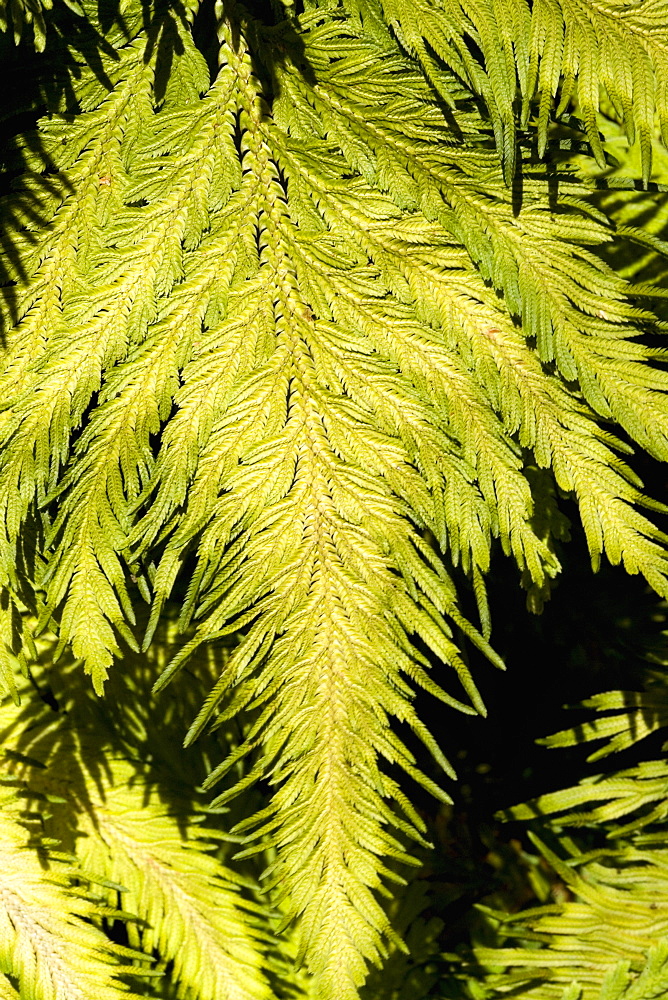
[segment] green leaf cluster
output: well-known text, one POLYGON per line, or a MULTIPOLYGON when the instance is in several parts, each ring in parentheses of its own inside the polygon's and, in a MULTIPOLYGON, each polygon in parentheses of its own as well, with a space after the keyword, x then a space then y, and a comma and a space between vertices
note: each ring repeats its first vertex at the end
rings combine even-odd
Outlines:
MULTIPOLYGON (((189 755, 179 750, 179 736, 194 689, 211 676, 213 661, 201 660, 178 699, 162 699, 158 716, 148 709, 147 695, 159 667, 155 655, 126 660, 126 669, 103 702, 76 686, 77 668, 71 658, 56 670, 50 664, 56 640, 48 635, 39 642, 39 660, 31 665, 32 684, 20 684, 21 707, 9 701, 1 711, 3 814, 2 968, 24 995, 67 1000, 80 997, 165 996, 202 1000, 225 998, 267 1000, 273 995, 268 976, 281 970, 272 958, 271 914, 260 903, 253 879, 224 865, 223 857, 231 842, 228 823, 206 813, 204 798, 195 790, 206 772, 210 744, 189 755)), ((168 648, 169 632, 162 629, 156 654, 168 648)))
MULTIPOLYGON (((11 917, 0 968, 23 999, 88 996, 36 950, 44 934, 65 942, 95 936, 81 953, 65 947, 75 976, 98 976, 99 955, 110 956, 99 996, 126 991, 150 954, 178 997, 270 996, 294 959, 296 987, 322 1000, 357 1000, 370 969, 401 945, 386 903, 426 843, 427 826, 401 776, 407 775, 446 803, 450 799, 416 749, 422 742, 446 776, 455 777, 448 754, 415 709, 419 689, 465 715, 486 713, 467 656, 473 646, 497 666, 485 580, 497 550, 514 560, 531 609, 539 611, 559 570, 569 511, 578 510, 594 569, 604 556, 668 598, 665 506, 645 493, 632 453, 668 460, 668 410, 661 285, 628 271, 616 255, 632 243, 662 260, 666 245, 633 216, 600 197, 612 154, 599 133, 601 107, 637 152, 646 187, 668 136, 668 8, 664 0, 604 5, 568 0, 470 2, 381 0, 261 4, 131 1, 53 10, 48 31, 40 6, 6 8, 0 31, 33 22, 36 128, 29 132, 8 110, 0 368, 0 678, 7 694, 9 775, 42 816, 37 845, 21 850, 35 810, 8 806, 8 852, 34 893, 22 899, 28 936, 11 917), (218 789, 211 809, 236 808, 237 862, 264 855, 264 908, 213 851, 220 829, 198 824, 198 786, 218 789), (48 697, 39 699, 40 636, 51 635, 48 697), (58 878, 39 874, 39 851, 68 857, 58 878), (196 682, 190 672, 207 650, 222 651, 196 682), (201 772, 181 775, 183 737, 201 772), (273 936, 287 930, 285 956, 278 960, 273 936), (172 605, 179 605, 175 630, 164 632, 172 605)), ((666 958, 659 950, 646 958, 652 971, 666 958)))

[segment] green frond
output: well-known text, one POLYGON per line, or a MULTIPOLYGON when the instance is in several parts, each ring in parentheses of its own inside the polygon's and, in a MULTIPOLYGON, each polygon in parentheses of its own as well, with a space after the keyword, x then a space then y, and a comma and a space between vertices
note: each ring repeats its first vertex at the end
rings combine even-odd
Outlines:
POLYGON ((606 712, 611 714, 599 715, 573 729, 565 730, 539 741, 549 747, 563 747, 603 739, 607 742, 587 757, 588 761, 594 761, 615 752, 626 749, 661 728, 668 726, 668 696, 665 690, 658 685, 644 692, 632 691, 610 691, 593 696, 582 703, 582 708, 592 708, 599 712, 606 712))
POLYGON ((575 104, 588 140, 600 167, 606 164, 597 118, 602 92, 611 101, 631 143, 639 143, 644 183, 650 179, 652 166, 652 137, 658 120, 664 143, 668 142, 668 90, 665 83, 668 69, 668 10, 664 0, 603 4, 586 0, 539 0, 528 5, 524 0, 498 0, 485 4, 470 2, 381 0, 379 6, 371 0, 361 5, 365 12, 381 6, 388 23, 393 26, 403 46, 420 61, 426 74, 445 101, 452 101, 456 91, 450 73, 484 99, 509 184, 515 171, 519 129, 536 128, 539 155, 545 155, 551 122, 575 104), (515 106, 518 100, 523 104, 518 123, 515 106))
POLYGON ((668 765, 663 761, 647 761, 636 767, 608 776, 599 775, 584 779, 577 787, 541 796, 536 802, 513 808, 509 814, 519 819, 526 819, 546 814, 565 813, 560 818, 562 822, 576 826, 609 823, 634 813, 639 814, 633 821, 615 828, 615 833, 623 833, 635 827, 655 821, 663 821, 668 815, 665 799, 668 788, 668 765))
MULTIPOLYGON (((44 50, 47 34, 47 23, 53 7, 53 0, 0 0, 0 32, 11 34, 16 45, 20 42, 26 26, 31 27, 32 41, 36 50, 40 52, 44 50)), ((83 11, 77 0, 61 0, 66 6, 77 15, 82 15, 83 11)))
MULTIPOLYGON (((507 812, 506 819, 539 819, 556 830, 557 851, 530 835, 563 884, 567 900, 511 915, 488 913, 497 928, 498 948, 476 948, 476 958, 488 973, 483 977, 490 990, 485 996, 500 997, 521 989, 521 995, 538 1000, 573 998, 577 1000, 605 1000, 622 996, 657 997, 665 993, 668 946, 668 883, 666 879, 668 852, 666 793, 668 786, 668 763, 661 761, 645 761, 629 769, 582 779, 577 786, 550 793, 507 812), (609 846, 593 850, 584 848, 562 832, 564 827, 586 826, 607 832, 609 846)), ((611 691, 589 698, 583 705, 608 714, 540 741, 554 748, 603 739, 607 742, 590 760, 628 748, 668 723, 665 707, 665 685, 660 679, 645 692, 611 691)))
POLYGON ((657 1000, 665 995, 668 985, 668 940, 659 942, 649 950, 646 961, 639 975, 630 974, 628 962, 622 962, 608 974, 602 985, 599 1000, 657 1000))
POLYGON ((531 944, 476 949, 476 958, 483 966, 496 969, 489 976, 490 997, 502 997, 515 990, 531 1000, 563 1000, 564 992, 574 981, 582 992, 573 994, 580 1000, 595 1000, 606 996, 612 980, 626 985, 631 977, 621 974, 620 962, 636 977, 646 963, 655 976, 656 971, 648 957, 650 950, 668 936, 668 885, 665 877, 666 835, 652 837, 652 844, 633 846, 627 844, 615 850, 595 852, 589 857, 572 848, 570 857, 565 860, 538 842, 542 852, 574 898, 566 902, 523 912, 512 917, 496 914, 501 937, 519 939, 531 944))
MULTIPOLYGON (((15 749, 4 768, 26 787, 23 794, 39 809, 42 802, 51 802, 43 821, 45 835, 76 856, 81 872, 107 889, 109 907, 124 911, 130 945, 158 958, 177 986, 176 996, 194 1000, 224 1000, 228 998, 268 998, 272 995, 263 971, 267 940, 266 911, 240 893, 245 880, 231 872, 214 855, 221 838, 220 832, 206 827, 188 799, 187 771, 175 769, 159 756, 160 738, 146 740, 153 752, 147 761, 141 726, 132 705, 116 718, 91 699, 73 699, 63 668, 57 679, 39 671, 37 687, 52 682, 52 696, 61 707, 56 717, 31 690, 23 686, 21 708, 7 704, 2 711, 5 751, 15 749)), ((128 669, 125 675, 141 685, 141 661, 136 670, 128 669)), ((170 724, 169 707, 161 722, 167 730, 170 724)))
MULTIPOLYGON (((75 888, 78 870, 44 855, 40 856, 28 843, 26 829, 5 811, 0 816, 0 861, 2 866, 0 916, 0 967, 18 983, 20 996, 37 1000, 87 1000, 91 995, 106 1000, 117 1000, 120 996, 137 997, 123 984, 123 976, 133 969, 127 962, 120 964, 125 952, 113 943, 90 921, 100 910, 75 888)), ((6 982, 6 996, 16 995, 6 982)))
MULTIPOLYGON (((142 783, 136 764, 106 756, 103 764, 110 777, 102 795, 92 795, 93 774, 89 775, 87 808, 80 813, 75 836, 80 836, 78 852, 83 868, 122 886, 121 906, 141 919, 131 930, 130 942, 168 963, 179 987, 177 995, 202 1000, 269 998, 271 993, 261 970, 262 932, 258 929, 260 909, 241 898, 238 878, 210 855, 216 844, 216 834, 194 825, 184 841, 183 818, 142 783)), ((51 765, 62 774, 63 762, 56 758, 51 765)), ((61 832, 54 822, 54 834, 61 832)))
POLYGON ((429 80, 446 102, 454 103, 458 94, 450 73, 444 72, 444 65, 473 92, 483 97, 503 164, 506 182, 511 183, 516 168, 517 136, 515 105, 518 94, 524 94, 529 63, 527 43, 531 28, 530 6, 521 0, 509 3, 504 0, 493 0, 488 5, 474 2, 455 3, 448 0, 431 3, 420 0, 412 4, 397 0, 381 0, 384 14, 388 22, 394 27, 403 46, 419 59, 429 80))
POLYGON ((438 995, 438 961, 442 950, 443 920, 429 913, 433 901, 422 878, 414 878, 404 887, 399 887, 394 899, 388 902, 388 911, 394 927, 404 946, 391 945, 389 956, 382 969, 374 969, 365 985, 363 996, 368 1000, 423 1000, 438 995))
MULTIPOLYGON (((16 546, 32 496, 52 500, 72 486, 68 500, 59 504, 60 515, 47 529, 47 544, 55 554, 41 583, 46 589, 45 626, 54 608, 62 603, 61 632, 90 671, 100 692, 116 646, 112 625, 132 645, 132 634, 125 621, 133 616, 118 552, 125 542, 130 508, 150 469, 149 435, 156 432, 165 409, 164 390, 174 383, 168 347, 159 337, 143 345, 149 321, 155 318, 153 280, 170 281, 164 269, 170 248, 179 245, 180 232, 173 232, 173 217, 162 208, 162 223, 120 263, 116 253, 109 258, 100 239, 101 228, 115 217, 127 191, 127 150, 136 143, 152 107, 150 93, 157 58, 145 59, 146 40, 141 36, 123 49, 117 63, 108 67, 116 88, 109 94, 85 95, 94 107, 80 116, 75 126, 52 119, 44 125, 46 146, 61 167, 48 205, 53 214, 47 237, 36 253, 27 234, 24 267, 33 280, 7 290, 11 308, 23 315, 5 362, 2 383, 19 403, 19 423, 6 411, 2 425, 3 439, 13 441, 13 457, 2 466, 2 495, 8 533, 4 562, 7 574, 15 574, 16 546), (81 443, 83 461, 56 486, 71 432, 77 428, 94 392, 100 396, 100 420, 89 426, 81 443), (129 381, 120 369, 118 383, 101 386, 103 369, 119 364, 127 356, 138 364, 129 381)), ((204 90, 202 57, 190 91, 204 90)), ((173 192, 172 208, 179 213, 179 193, 173 192)))
POLYGON ((638 142, 641 151, 643 180, 648 182, 651 172, 651 151, 655 120, 659 119, 664 142, 668 141, 668 91, 666 87, 666 69, 668 65, 668 10, 662 0, 646 0, 639 4, 622 3, 608 6, 594 2, 581 3, 570 0, 541 0, 532 6, 527 89, 524 95, 525 119, 535 96, 539 104, 539 147, 544 150, 547 138, 548 114, 554 103, 559 114, 577 94, 577 105, 597 160, 603 165, 603 152, 598 131, 597 115, 601 88, 605 91, 624 125, 630 143, 638 142))
MULTIPOLYGON (((622 836, 632 830, 667 820, 666 795, 668 788, 668 763, 664 760, 642 761, 636 766, 607 775, 599 775, 583 778, 577 786, 544 795, 535 801, 508 809, 507 818, 525 819, 559 813, 561 823, 575 826, 588 825, 611 827, 611 836, 622 836), (621 826, 616 821, 629 816, 635 817, 621 826)), ((591 762, 628 748, 668 725, 668 704, 665 686, 656 684, 644 692, 616 691, 602 693, 584 701, 582 707, 595 709, 600 715, 571 729, 562 731, 539 741, 549 747, 558 748, 601 740, 607 741, 586 759, 591 762)))
MULTIPOLYGON (((7 666, 0 669, 11 692, 11 656, 19 654, 18 609, 38 609, 37 633, 50 627, 90 674, 97 694, 114 692, 114 658, 136 663, 140 596, 152 605, 143 645, 147 649, 186 573, 179 626, 187 635, 156 683, 156 694, 208 643, 229 643, 200 706, 186 701, 187 742, 239 718, 243 729, 228 754, 209 745, 207 788, 224 781, 217 805, 264 778, 271 798, 236 826, 246 854, 275 851, 266 879, 287 920, 299 920, 297 958, 313 976, 315 996, 354 1000, 371 964, 380 963, 393 937, 383 898, 425 826, 392 772, 395 764, 442 800, 448 798, 392 727, 404 722, 450 777, 449 758, 414 710, 418 686, 466 714, 485 711, 461 645, 473 642, 494 664, 485 582, 496 544, 516 562, 533 607, 539 607, 560 567, 556 549, 569 527, 558 507, 562 494, 577 500, 594 567, 604 554, 668 597, 667 539, 645 512, 660 510, 626 460, 634 444, 660 460, 668 459, 668 373, 645 336, 662 328, 601 253, 620 238, 574 169, 554 175, 516 135, 515 97, 531 99, 556 59, 548 47, 536 62, 545 9, 538 4, 360 3, 307 5, 305 13, 268 27, 233 1, 217 5, 218 57, 198 51, 195 6, 143 12, 133 3, 96 70, 86 65, 72 85, 77 112, 43 118, 37 140, 16 148, 27 170, 10 200, 19 223, 2 310, 8 331, 0 380, 0 583, 6 590, 7 666), (467 620, 459 600, 467 580, 480 612, 480 630, 467 620)), ((183 846, 176 813, 166 810, 127 740, 108 753, 107 771, 74 726, 55 746, 47 783, 74 760, 88 864, 125 888, 125 904, 148 924, 136 940, 174 964, 182 989, 206 996, 264 990, 254 919, 200 833, 183 846), (216 914, 203 911, 211 893, 221 900, 216 914), (231 986, 214 977, 236 968, 231 986)), ((577 27, 586 14, 565 5, 553 11, 568 37, 562 98, 579 72, 579 96, 591 134, 593 41, 577 27)), ((643 136, 654 85, 649 71, 631 82, 632 121, 643 136)), ((147 723, 139 712, 129 725, 136 737, 147 723)))

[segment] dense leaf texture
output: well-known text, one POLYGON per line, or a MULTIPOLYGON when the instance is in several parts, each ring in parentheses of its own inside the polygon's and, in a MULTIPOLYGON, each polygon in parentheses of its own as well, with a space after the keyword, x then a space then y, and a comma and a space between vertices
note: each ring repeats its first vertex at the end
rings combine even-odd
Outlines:
POLYGON ((0 964, 3 971, 0 980, 0 996, 9 998, 18 996, 11 981, 4 973, 10 974, 21 989, 21 996, 37 996, 54 1000, 83 1000, 94 992, 104 1000, 133 996, 121 979, 130 964, 122 957, 143 957, 113 945, 90 919, 102 912, 86 891, 76 887, 79 872, 66 859, 42 850, 39 854, 34 850, 16 804, 4 789, 0 822, 0 846, 2 869, 2 890, 0 896, 0 964))
MULTIPOLYGON (((9 807, 3 830, 3 939, 2 968, 17 979, 22 995, 68 1000, 115 996, 127 993, 116 980, 119 971, 133 974, 140 995, 161 996, 171 982, 175 997, 191 1000, 268 1000, 272 995, 265 972, 269 942, 267 914, 240 889, 245 880, 231 872, 214 853, 221 841, 220 826, 208 830, 193 787, 204 770, 201 751, 185 756, 175 743, 183 708, 193 697, 182 691, 181 705, 165 701, 158 720, 146 711, 146 688, 156 674, 154 657, 126 661, 124 675, 110 692, 116 707, 106 706, 94 697, 72 697, 74 664, 67 662, 56 672, 30 664, 36 686, 21 685, 22 706, 5 705, 0 715, 5 756, 0 776, 19 796, 9 807), (137 984, 137 962, 118 970, 110 963, 117 951, 103 931, 82 921, 98 913, 124 918, 129 942, 137 951, 126 953, 152 974, 170 972, 148 995, 137 984), (43 845, 57 843, 60 853, 50 861, 43 845), (88 889, 72 897, 70 886, 78 881, 88 889), (160 959, 158 969, 146 965, 146 955, 160 959), (40 699, 46 691, 50 705, 40 699)), ((55 644, 50 637, 40 643, 40 653, 48 665, 55 644)), ((165 649, 163 632, 156 650, 165 649)))
MULTIPOLYGON (((447 102, 451 94, 438 60, 447 65, 475 92, 484 97, 509 179, 515 168, 516 121, 514 99, 522 100, 520 127, 535 126, 541 155, 545 150, 551 111, 564 112, 575 97, 591 147, 600 165, 606 164, 597 123, 601 86, 611 101, 631 143, 639 142, 644 180, 650 177, 655 116, 659 119, 664 140, 668 134, 668 89, 665 72, 668 49, 668 8, 665 1, 600 3, 581 0, 493 0, 488 6, 474 2, 382 0, 383 11, 405 47, 419 58, 430 79, 447 102)), ((357 0, 364 11, 374 6, 357 0)))
MULTIPOLYGON (((659 328, 641 302, 648 289, 627 285, 595 252, 616 239, 613 224, 587 200, 586 184, 539 162, 512 120, 516 73, 528 114, 539 91, 540 147, 562 67, 562 106, 577 84, 588 136, 597 150, 594 52, 610 95, 646 147, 654 106, 664 117, 667 70, 658 3, 635 5, 632 19, 575 5, 444 5, 309 4, 305 13, 267 28, 239 4, 216 7, 218 43, 213 72, 194 43, 194 7, 128 12, 75 82, 78 113, 52 113, 16 152, 25 169, 8 204, 21 226, 11 236, 4 304, 7 333, 0 379, 0 568, 7 653, 1 676, 12 691, 11 658, 25 646, 18 608, 31 607, 85 665, 99 694, 118 651, 136 647, 136 591, 152 602, 146 646, 185 566, 189 575, 179 624, 194 633, 161 676, 162 687, 201 645, 233 635, 237 642, 188 732, 244 714, 243 738, 207 781, 212 786, 250 754, 250 764, 219 802, 265 776, 273 792, 269 803, 237 828, 277 853, 266 876, 288 920, 299 917, 300 953, 321 997, 352 1000, 392 934, 381 897, 424 825, 388 765, 396 765, 442 796, 388 721, 405 722, 450 774, 450 765, 412 707, 416 685, 464 712, 484 711, 460 648, 465 635, 500 666, 491 648, 484 582, 495 538, 518 565, 532 605, 538 607, 559 567, 553 543, 568 533, 558 494, 576 498, 595 566, 603 553, 668 596, 666 539, 641 510, 652 505, 624 458, 629 438, 657 458, 668 458, 668 372, 643 333, 659 328), (454 582, 468 576, 479 606, 480 630, 461 613, 454 582), (633 68, 612 87, 607 69, 620 50, 633 68), (542 50, 541 41, 553 23, 564 42, 542 50)), ((205 891, 225 890, 206 859, 186 864, 169 816, 155 817, 165 827, 150 865, 155 884, 134 864, 153 836, 123 827, 110 876, 152 914, 200 912, 205 891)), ((164 957, 179 963, 177 930, 158 939, 164 957)), ((223 948, 220 926, 209 927, 200 948, 223 948)), ((199 995, 213 997, 221 987, 210 979, 199 995)), ((117 808, 133 819, 121 791, 117 808)))

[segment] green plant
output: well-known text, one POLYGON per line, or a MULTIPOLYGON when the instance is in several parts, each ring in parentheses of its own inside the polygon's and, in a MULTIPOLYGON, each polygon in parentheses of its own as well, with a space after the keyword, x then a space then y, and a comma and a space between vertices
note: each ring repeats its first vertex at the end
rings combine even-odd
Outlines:
MULTIPOLYGON (((557 842, 561 857, 534 837, 535 843, 562 879, 570 898, 557 905, 546 905, 514 914, 488 912, 504 945, 510 940, 514 947, 477 948, 476 956, 488 973, 473 979, 476 986, 480 977, 487 987, 483 995, 493 997, 516 993, 537 1000, 569 998, 600 1000, 625 995, 644 997, 664 996, 666 987, 665 968, 668 888, 665 883, 667 867, 668 767, 665 759, 641 762, 632 768, 586 778, 575 787, 544 795, 532 802, 511 809, 507 818, 528 819, 540 817, 557 842), (563 826, 605 830, 607 842, 604 846, 587 850, 564 832, 563 826)), ((550 747, 562 747, 589 741, 604 741, 588 758, 591 762, 624 750, 664 728, 668 722, 665 677, 661 673, 645 691, 612 691, 592 698, 586 705, 601 714, 574 729, 562 731, 544 741, 550 747)))
MULTIPOLYGON (((6 871, 27 890, 8 896, 0 963, 6 995, 49 1000, 120 994, 202 997, 297 995, 356 1000, 371 968, 402 947, 387 901, 427 846, 427 826, 401 771, 447 803, 418 740, 451 778, 454 768, 414 706, 418 687, 463 714, 486 711, 467 663, 471 646, 502 668, 492 644, 486 580, 497 547, 517 564, 530 610, 542 609, 570 531, 564 505, 576 500, 594 569, 604 555, 668 598, 665 506, 644 494, 631 454, 668 459, 668 374, 661 345, 665 266, 660 228, 642 215, 666 210, 660 179, 668 133, 668 5, 662 0, 608 6, 571 0, 493 0, 487 4, 385 0, 290 3, 129 2, 120 5, 3 4, 0 25, 15 34, 0 41, 11 76, 5 103, 0 499, 1 654, 7 718, 6 871), (621 138, 637 151, 639 180, 614 173, 610 151, 621 138), (260 896, 255 855, 265 859, 260 896)), ((626 988, 612 972, 602 998, 626 988)), ((663 975, 664 951, 646 958, 663 975)))

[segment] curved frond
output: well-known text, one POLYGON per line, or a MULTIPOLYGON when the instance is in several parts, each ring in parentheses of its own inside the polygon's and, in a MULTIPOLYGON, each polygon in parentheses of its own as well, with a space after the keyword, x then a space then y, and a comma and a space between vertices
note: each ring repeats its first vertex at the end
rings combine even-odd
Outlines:
MULTIPOLYGON (((665 960, 668 937, 668 844, 666 796, 668 788, 668 762, 647 760, 630 769, 582 779, 577 786, 551 793, 508 811, 507 818, 519 819, 542 818, 547 825, 558 826, 558 853, 530 835, 563 884, 566 901, 511 915, 490 914, 498 923, 500 947, 475 949, 476 958, 488 969, 489 997, 499 997, 518 989, 531 1000, 599 1000, 621 996, 656 997, 666 988, 665 960), (561 832, 565 826, 577 827, 587 825, 606 832, 611 846, 587 851, 561 832)), ((614 714, 597 716, 590 722, 541 741, 556 747, 605 738, 608 744, 589 759, 629 747, 668 722, 665 712, 665 685, 658 683, 646 692, 607 692, 589 699, 584 705, 614 714)))
MULTIPOLYGON (((6 705, 2 713, 4 747, 11 752, 4 769, 24 786, 23 796, 33 800, 38 811, 44 802, 52 803, 44 819, 44 832, 63 850, 75 855, 81 872, 107 889, 108 905, 123 912, 131 945, 157 957, 177 985, 176 996, 197 1000, 269 1000, 271 992, 264 973, 268 921, 266 911, 242 895, 245 882, 215 857, 222 833, 205 826, 189 800, 184 768, 173 768, 159 757, 160 737, 137 743, 143 735, 133 705, 116 717, 85 697, 75 698, 65 670, 53 684, 50 696, 60 710, 46 709, 34 690, 22 688, 22 708, 6 705), (154 750, 144 761, 149 746, 154 750)), ((39 672, 37 690, 50 682, 49 672, 39 672)), ((168 706, 163 723, 167 731, 170 723, 168 706)), ((55 645, 46 646, 47 660, 55 645)), ((136 671, 141 684, 141 664, 136 671)))
MULTIPOLYGON (((92 996, 105 1000, 138 997, 123 984, 122 977, 133 969, 127 962, 121 965, 123 950, 114 945, 90 920, 99 912, 97 907, 72 888, 78 875, 77 869, 52 859, 45 868, 45 856, 41 857, 27 842, 26 829, 4 811, 0 816, 0 967, 18 983, 21 997, 33 997, 37 1000, 88 1000, 92 996)), ((2 986, 8 997, 17 996, 6 979, 2 986)))
POLYGON ((529 68, 525 98, 525 117, 535 95, 539 103, 538 135, 540 148, 545 149, 549 110, 556 103, 558 115, 576 95, 578 110, 583 119, 589 141, 601 165, 604 161, 597 120, 601 86, 605 91, 624 125, 630 143, 638 141, 641 152, 643 179, 648 182, 651 171, 652 138, 656 119, 660 124, 664 143, 668 143, 668 8, 663 0, 644 0, 640 3, 600 3, 595 0, 538 0, 532 7, 529 47, 529 68))
MULTIPOLYGON (((381 0, 382 10, 404 46, 421 61, 430 80, 446 101, 454 89, 443 64, 485 100, 509 184, 515 171, 518 125, 524 130, 533 120, 535 110, 539 154, 545 154, 551 120, 575 106, 600 167, 606 165, 597 119, 602 91, 611 101, 631 143, 639 142, 644 182, 650 179, 652 164, 652 137, 658 121, 664 143, 668 143, 668 8, 664 0, 624 0, 612 3, 584 0, 494 0, 486 4, 455 0, 381 0), (521 101, 522 112, 518 123, 515 106, 521 101)), ((375 2, 361 5, 374 10, 375 2)))
MULTIPOLYGON (((180 626, 192 632, 157 682, 162 689, 200 646, 222 640, 233 644, 188 732, 188 741, 243 714, 244 734, 207 783, 225 782, 219 804, 263 777, 272 791, 267 806, 236 829, 249 839, 244 851, 276 850, 267 879, 287 917, 300 920, 300 953, 322 996, 354 1000, 370 964, 381 960, 392 932, 381 898, 397 875, 387 859, 410 864, 409 838, 423 838, 424 824, 393 774, 394 764, 441 798, 448 796, 419 766, 394 724, 405 724, 452 777, 447 757, 415 711, 418 686, 463 713, 485 712, 461 646, 471 641, 495 664, 484 584, 496 542, 516 563, 535 607, 560 569, 555 545, 568 534, 559 494, 577 499, 594 566, 604 554, 668 596, 667 539, 646 513, 657 508, 628 462, 629 439, 659 459, 668 459, 668 372, 642 335, 659 328, 634 289, 602 261, 599 250, 616 239, 614 226, 587 201, 588 187, 569 171, 556 178, 518 146, 521 198, 507 187, 513 95, 497 96, 517 54, 521 85, 531 94, 531 56, 513 37, 528 24, 524 7, 510 18, 467 4, 467 33, 488 61, 465 59, 466 38, 408 29, 397 6, 397 42, 370 5, 309 6, 304 16, 267 27, 240 4, 225 1, 216 8, 219 50, 213 71, 195 44, 191 9, 159 12, 140 30, 138 5, 130 5, 128 37, 113 56, 102 54, 105 75, 84 71, 76 85, 80 114, 46 118, 39 127, 46 155, 26 154, 25 189, 41 193, 45 224, 25 210, 3 308, 9 329, 0 380, 0 571, 10 625, 20 605, 41 606, 37 631, 52 625, 102 690, 116 655, 137 646, 135 611, 139 595, 153 603, 145 647, 182 582, 180 626), (506 154, 505 176, 474 95, 487 95, 506 154), (480 630, 464 615, 457 591, 468 584, 479 607, 480 630), (449 38, 460 55, 459 82, 443 68, 449 38), (165 49, 148 38, 171 39, 169 83, 164 82, 165 49)), ((150 856, 159 923, 182 900, 182 926, 200 919, 204 886, 220 888, 205 852, 181 853, 174 819, 149 798, 166 854, 150 856), (192 873, 193 896, 184 901, 180 865, 192 873)), ((126 789, 110 812, 134 817, 122 834, 138 857, 147 857, 146 834, 126 789)), ((116 875, 141 908, 146 876, 120 859, 116 875)), ((227 916, 201 938, 204 950, 223 947, 227 916)), ((154 927, 149 938, 178 959, 173 936, 154 927)), ((101 832, 115 795, 110 786, 96 807, 101 832)), ((131 765, 124 749, 119 767, 124 789, 131 765)), ((201 990, 221 990, 218 981, 202 979, 201 990)), ((185 978, 208 962, 203 951, 185 978)))
MULTIPOLYGON (((559 813, 561 822, 574 826, 589 825, 610 827, 612 836, 624 835, 633 830, 668 820, 668 763, 664 760, 642 761, 634 767, 604 775, 583 778, 577 786, 544 795, 534 801, 508 809, 507 818, 525 819, 559 813), (621 826, 615 822, 630 815, 634 817, 621 826)), ((589 721, 539 741, 549 747, 558 748, 601 740, 607 741, 586 759, 591 762, 626 749, 668 725, 668 701, 665 685, 658 683, 643 691, 613 691, 601 693, 583 702, 583 708, 594 708, 599 714, 589 721)))
POLYGON ((503 970, 489 973, 489 997, 501 997, 516 989, 529 1000, 562 1000, 566 989, 579 1000, 597 1000, 607 996, 612 982, 625 987, 634 981, 647 962, 653 975, 664 975, 652 965, 651 949, 668 936, 668 883, 666 879, 666 834, 632 845, 628 843, 616 849, 583 855, 573 847, 566 861, 537 841, 541 851, 574 897, 565 903, 542 907, 510 917, 494 913, 500 921, 499 932, 502 938, 520 939, 518 944, 494 948, 477 948, 475 954, 482 966, 503 970), (523 945, 521 940, 539 943, 540 947, 523 945))
POLYGON ((562 731, 539 741, 549 747, 569 746, 604 739, 606 743, 587 757, 588 761, 594 761, 615 752, 626 749, 657 730, 668 726, 668 695, 663 687, 658 685, 643 692, 635 691, 610 691, 595 695, 581 703, 583 708, 592 708, 601 713, 605 712, 610 714, 596 716, 590 721, 574 728, 562 731))

